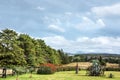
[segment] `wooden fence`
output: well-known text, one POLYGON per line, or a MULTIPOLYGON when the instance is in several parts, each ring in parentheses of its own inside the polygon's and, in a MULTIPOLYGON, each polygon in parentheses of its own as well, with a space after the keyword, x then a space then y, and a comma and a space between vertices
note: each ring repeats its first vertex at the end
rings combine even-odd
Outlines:
POLYGON ((14 75, 13 70, 12 69, 8 69, 0 68, 0 77, 6 77, 8 75, 14 75))

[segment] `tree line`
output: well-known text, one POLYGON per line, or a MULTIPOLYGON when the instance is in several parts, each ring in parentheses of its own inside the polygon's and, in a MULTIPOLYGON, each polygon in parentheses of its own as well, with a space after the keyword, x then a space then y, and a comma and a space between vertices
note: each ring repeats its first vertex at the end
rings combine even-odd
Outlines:
POLYGON ((118 54, 96 54, 92 53, 94 54, 91 53, 89 54, 76 54, 72 56, 72 62, 90 62, 92 60, 97 59, 101 59, 101 57, 103 61, 107 63, 115 63, 120 64, 120 55, 118 54))
POLYGON ((15 31, 10 29, 5 29, 0 31, 0 67, 4 67, 19 66, 39 66, 40 64, 49 63, 56 64, 56 65, 69 63, 68 59, 68 55, 64 52, 63 51, 62 49, 58 50, 56 50, 47 45, 46 44, 43 39, 37 39, 33 38, 26 34, 19 34, 15 31))

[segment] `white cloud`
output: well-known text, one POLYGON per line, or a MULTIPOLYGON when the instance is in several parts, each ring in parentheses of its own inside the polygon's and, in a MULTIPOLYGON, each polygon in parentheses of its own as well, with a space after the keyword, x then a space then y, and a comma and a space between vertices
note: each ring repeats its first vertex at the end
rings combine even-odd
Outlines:
POLYGON ((47 16, 44 16, 43 19, 44 23, 48 25, 48 27, 47 27, 49 30, 57 32, 58 31, 59 32, 63 32, 61 33, 65 32, 65 29, 63 28, 61 20, 59 18, 55 18, 47 16))
POLYGON ((41 11, 45 10, 45 8, 40 6, 39 5, 36 9, 41 11))
POLYGON ((105 24, 102 19, 98 19, 96 22, 96 24, 102 26, 100 27, 105 27, 105 24))
POLYGON ((120 15, 120 3, 115 4, 110 6, 105 6, 93 7, 91 10, 91 11, 99 16, 103 16, 114 15, 120 15))
POLYGON ((105 27, 105 24, 102 19, 99 19, 95 21, 92 20, 87 17, 82 17, 82 22, 81 22, 74 27, 80 30, 86 30, 84 31, 88 30, 86 31, 99 29, 105 27))
POLYGON ((48 37, 45 37, 41 39, 45 40, 46 43, 51 46, 57 49, 60 49, 65 47, 70 45, 69 41, 64 38, 65 37, 59 36, 52 36, 48 37), (66 45, 67 46, 65 46, 65 45, 66 45))
POLYGON ((106 37, 104 36, 91 38, 87 37, 82 37, 78 38, 75 40, 68 40, 61 36, 52 36, 48 37, 45 37, 41 39, 45 40, 46 43, 56 49, 61 49, 61 48, 66 52, 72 52, 70 53, 74 52, 74 53, 79 51, 86 52, 94 52, 101 53, 99 52, 104 53, 120 53, 120 37, 116 38, 110 37, 106 37))
POLYGON ((48 30, 49 29, 54 31, 65 32, 65 30, 57 25, 51 24, 48 26, 48 30))

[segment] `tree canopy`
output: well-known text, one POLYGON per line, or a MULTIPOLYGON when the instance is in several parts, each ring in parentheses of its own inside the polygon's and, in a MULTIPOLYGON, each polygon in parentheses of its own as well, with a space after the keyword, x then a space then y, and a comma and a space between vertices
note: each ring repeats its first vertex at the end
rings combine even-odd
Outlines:
POLYGON ((68 60, 67 59, 64 57, 68 55, 66 54, 62 51, 58 50, 58 51, 45 44, 44 40, 40 39, 35 39, 26 34, 21 34, 17 35, 19 34, 13 30, 7 29, 0 31, 0 65, 1 67, 8 66, 8 67, 13 66, 19 65, 21 66, 25 65, 23 66, 39 66, 41 64, 46 63, 61 64, 61 62, 63 63, 67 63, 67 62, 63 62, 65 58, 66 60, 64 61, 68 60))

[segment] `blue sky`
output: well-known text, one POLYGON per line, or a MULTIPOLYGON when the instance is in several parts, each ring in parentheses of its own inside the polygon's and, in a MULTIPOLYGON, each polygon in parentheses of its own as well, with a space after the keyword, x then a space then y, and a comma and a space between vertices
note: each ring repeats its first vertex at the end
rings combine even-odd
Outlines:
POLYGON ((61 48, 66 52, 70 52, 75 53, 80 51, 83 52, 98 52, 103 53, 101 52, 110 53, 115 53, 119 54, 120 52, 120 1, 118 0, 0 0, 0 30, 7 28, 15 30, 16 32, 29 34, 31 36, 35 38, 39 38, 45 40, 46 43, 52 47, 56 49, 61 49, 61 48))

